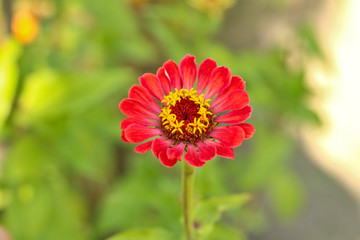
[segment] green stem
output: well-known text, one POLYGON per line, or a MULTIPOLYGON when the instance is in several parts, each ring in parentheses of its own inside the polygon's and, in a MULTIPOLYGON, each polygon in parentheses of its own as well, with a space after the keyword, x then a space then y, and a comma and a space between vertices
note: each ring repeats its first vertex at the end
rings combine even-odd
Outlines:
MULTIPOLYGON (((4 24, 6 28, 8 34, 12 33, 11 32, 11 27, 12 9, 13 1, 11 0, 2 0, 2 3, 1 0, 0 1, 0 11, 2 11, 2 15, 0 12, 0 16, 3 18, 4 24)), ((1 18, 0 20, 1 22, 1 18)))
POLYGON ((193 235, 193 229, 192 208, 192 196, 193 192, 194 176, 194 168, 191 166, 184 160, 183 162, 182 181, 182 187, 183 185, 182 194, 183 213, 184 221, 184 228, 186 239, 187 240, 194 240, 193 235))

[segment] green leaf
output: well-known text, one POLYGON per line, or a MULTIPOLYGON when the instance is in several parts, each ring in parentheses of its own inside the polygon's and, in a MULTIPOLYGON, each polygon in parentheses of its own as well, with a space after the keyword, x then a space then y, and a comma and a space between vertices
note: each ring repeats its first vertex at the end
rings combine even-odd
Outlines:
POLYGON ((90 34, 94 35, 92 39, 98 39, 104 50, 110 53, 114 53, 127 61, 138 62, 145 62, 152 61, 156 53, 147 37, 143 35, 143 31, 141 28, 146 21, 139 21, 139 15, 135 10, 134 12, 131 5, 126 1, 111 1, 106 4, 100 1, 83 1, 83 5, 87 8, 89 12, 95 20, 98 26, 98 31, 90 34), (126 23, 127 24, 113 24, 116 23, 126 23))
POLYGON ((320 58, 320 60, 326 61, 326 58, 321 45, 320 44, 318 39, 315 33, 316 33, 314 29, 311 26, 307 25, 302 25, 304 26, 300 26, 298 32, 299 37, 304 41, 305 49, 307 53, 315 55, 315 56, 320 58))
POLYGON ((237 227, 230 226, 227 224, 226 226, 225 224, 223 225, 217 224, 219 225, 215 226, 213 231, 208 239, 211 240, 225 240, 223 239, 230 240, 247 240, 247 239, 244 233, 237 227))
POLYGON ((1 179, 1 183, 7 194, 6 208, 2 219, 15 239, 33 240, 34 239, 51 239, 58 240, 62 239, 77 240, 88 239, 89 230, 84 228, 84 223, 85 217, 84 213, 86 205, 78 191, 73 189, 73 185, 63 174, 63 170, 58 163, 57 157, 41 139, 31 136, 18 139, 10 149, 5 159, 1 179))
POLYGON ((244 161, 245 163, 238 178, 238 182, 242 189, 246 189, 248 191, 252 191, 256 189, 260 189, 268 184, 270 179, 283 167, 293 147, 293 143, 290 138, 278 131, 269 129, 259 124, 255 124, 257 131, 252 140, 254 144, 254 151, 252 155, 244 161))
POLYGON ((25 113, 24 119, 25 118, 29 120, 33 117, 42 117, 45 115, 49 115, 58 109, 57 107, 59 102, 66 96, 66 82, 62 81, 61 77, 58 72, 52 69, 43 68, 39 70, 28 75, 25 79, 25 83, 23 91, 19 101, 22 108, 23 113, 25 113))
POLYGON ((300 181, 296 176, 292 174, 286 169, 281 171, 274 177, 270 183, 269 191, 269 195, 270 203, 274 209, 278 217, 286 220, 295 216, 298 212, 304 201, 304 189, 300 181))
POLYGON ((16 90, 18 82, 18 70, 17 61, 21 52, 21 49, 17 42, 11 40, 7 40, 0 48, 0 131, 10 112, 13 100, 16 90))
POLYGON ((163 229, 157 228, 151 228, 149 229, 135 229, 127 230, 110 238, 106 239, 109 240, 171 240, 176 239, 169 232, 163 229))
POLYGON ((151 153, 142 155, 133 154, 126 159, 129 163, 129 167, 128 174, 118 179, 114 186, 104 197, 103 201, 100 206, 97 221, 97 231, 104 235, 111 233, 118 232, 124 229, 132 228, 134 226, 147 228, 151 228, 159 226, 171 230, 171 232, 182 232, 181 225, 178 220, 181 215, 181 203, 178 195, 181 190, 179 183, 180 176, 178 176, 180 164, 171 169, 161 168, 156 160, 151 153))
POLYGON ((230 195, 218 197, 214 197, 208 200, 202 202, 198 204, 194 212, 194 223, 198 226, 196 230, 196 237, 200 239, 206 239, 213 230, 214 226, 220 219, 223 212, 241 207, 250 200, 250 194, 234 194, 230 195))
MULTIPOLYGON (((106 71, 94 71, 83 73, 65 74, 67 75, 60 74, 52 69, 42 69, 29 75, 26 79, 26 83, 20 101, 23 112, 23 118, 25 122, 31 121, 36 122, 40 118, 57 116, 61 114, 82 114, 87 111, 92 109, 111 97, 118 93, 118 91, 131 85, 131 79, 136 79, 130 70, 123 68, 118 69, 109 69, 106 71)), ((118 103, 114 103, 114 112, 115 110, 118 103)))

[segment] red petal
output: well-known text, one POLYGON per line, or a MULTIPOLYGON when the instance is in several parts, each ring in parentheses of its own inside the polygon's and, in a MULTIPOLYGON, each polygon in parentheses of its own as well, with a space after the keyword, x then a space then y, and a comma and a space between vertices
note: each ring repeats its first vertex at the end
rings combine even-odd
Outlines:
POLYGON ((168 158, 174 159, 175 158, 179 161, 183 160, 182 159, 183 154, 185 146, 185 144, 183 143, 179 143, 181 144, 178 144, 171 148, 167 149, 167 154, 168 158))
POLYGON ((172 159, 167 156, 166 152, 162 151, 161 153, 160 151, 159 158, 160 162, 165 166, 169 167, 173 167, 177 162, 178 160, 175 158, 172 159))
POLYGON ((130 142, 126 139, 125 135, 125 132, 123 131, 121 131, 121 138, 124 142, 128 143, 130 142))
POLYGON ((160 81, 154 74, 148 73, 146 73, 140 77, 139 76, 139 80, 142 86, 146 88, 153 97, 160 101, 163 100, 164 94, 161 86, 160 81))
POLYGON ((163 64, 163 66, 165 69, 168 76, 170 80, 171 85, 173 89, 177 88, 178 90, 182 89, 183 84, 182 83, 179 71, 179 67, 178 66, 174 61, 170 60, 169 60, 163 64))
POLYGON ((249 106, 245 106, 244 108, 237 110, 231 111, 223 115, 216 117, 216 122, 224 123, 235 124, 241 123, 248 119, 251 115, 252 108, 249 106))
POLYGON ((216 144, 215 146, 216 148, 217 155, 227 158, 232 159, 234 159, 235 156, 234 151, 232 148, 228 148, 220 144, 216 144))
POLYGON ((226 96, 234 91, 239 89, 244 90, 245 88, 245 83, 241 77, 237 76, 233 76, 231 79, 230 85, 218 94, 212 102, 212 105, 215 106, 222 102, 226 96))
POLYGON ((210 136, 218 140, 226 147, 232 148, 237 147, 241 145, 245 136, 245 134, 242 128, 238 126, 223 126, 219 127, 215 127, 211 133, 210 132, 210 136))
POLYGON ((201 161, 208 161, 212 159, 216 156, 216 150, 215 146, 211 144, 211 141, 207 140, 205 140, 204 143, 200 142, 196 142, 199 154, 199 157, 201 161))
POLYGON ((240 123, 242 124, 238 124, 235 126, 240 126, 243 130, 245 133, 245 139, 251 138, 255 132, 255 129, 253 125, 246 123, 240 123))
POLYGON ((240 76, 232 76, 230 85, 228 86, 231 86, 232 90, 239 89, 245 90, 246 83, 245 82, 240 76))
POLYGON ((126 116, 133 117, 145 118, 159 120, 159 116, 155 113, 151 111, 142 104, 137 100, 134 99, 124 98, 119 105, 119 108, 126 116))
POLYGON ((216 67, 217 65, 216 61, 215 61, 211 59, 206 59, 200 64, 199 68, 198 79, 198 83, 197 88, 198 94, 201 94, 205 89, 209 83, 210 79, 210 76, 212 72, 216 67))
POLYGON ((128 141, 134 143, 139 143, 147 139, 161 134, 161 130, 158 128, 150 128, 142 125, 136 124, 131 124, 124 130, 125 132, 125 136, 128 141))
POLYGON ((165 152, 166 154, 166 150, 171 146, 171 142, 166 140, 162 137, 154 139, 152 146, 152 150, 155 157, 159 158, 160 151, 161 152, 165 152))
POLYGON ((238 89, 245 90, 245 81, 239 76, 232 76, 229 86, 225 89, 224 90, 224 91, 227 90, 233 91, 238 89))
POLYGON ((189 90, 194 87, 194 85, 197 73, 197 66, 195 62, 195 57, 188 54, 181 60, 180 65, 180 72, 182 79, 184 88, 189 90))
POLYGON ((237 90, 226 96, 223 101, 216 106, 214 107, 212 103, 210 103, 213 108, 212 111, 215 114, 225 111, 242 109, 243 108, 247 105, 249 104, 249 97, 247 93, 245 91, 241 90, 237 90))
POLYGON ((222 66, 214 69, 211 74, 209 84, 206 90, 205 94, 204 99, 209 99, 211 98, 225 88, 230 84, 231 74, 231 72, 229 68, 222 66))
POLYGON ((138 85, 135 85, 131 87, 129 91, 129 98, 132 98, 137 100, 150 110, 159 114, 161 112, 161 108, 155 101, 151 96, 147 89, 142 86, 138 85))
POLYGON ((165 73, 165 69, 164 67, 160 67, 157 72, 157 76, 160 81, 162 87, 166 95, 168 95, 171 91, 171 86, 170 81, 168 77, 168 75, 167 77, 165 73))
POLYGON ((198 152, 197 152, 195 148, 192 144, 188 144, 187 147, 187 151, 184 157, 187 163, 194 167, 201 167, 206 164, 204 163, 206 162, 200 161, 198 152))
POLYGON ((160 122, 158 121, 154 121, 143 118, 130 117, 132 118, 127 118, 121 121, 121 129, 125 129, 130 125, 134 123, 146 126, 159 126, 160 124, 160 122))
POLYGON ((143 154, 150 150, 152 145, 153 140, 149 140, 151 141, 148 141, 144 143, 140 144, 137 146, 136 146, 134 150, 135 152, 143 154))

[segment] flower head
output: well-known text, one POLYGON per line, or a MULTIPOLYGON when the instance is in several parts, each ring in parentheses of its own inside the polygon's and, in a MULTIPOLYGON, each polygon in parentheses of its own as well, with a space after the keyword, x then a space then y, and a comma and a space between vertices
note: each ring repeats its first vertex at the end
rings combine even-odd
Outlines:
POLYGON ((13 34, 18 41, 25 44, 29 44, 34 41, 37 35, 39 30, 39 26, 37 18, 35 17, 33 13, 27 10, 21 10, 23 11, 16 12, 13 17, 11 25, 13 34))
POLYGON ((187 55, 181 60, 179 67, 173 60, 168 60, 158 70, 156 75, 147 73, 139 77, 140 85, 133 85, 129 91, 129 98, 123 99, 118 107, 128 117, 121 122, 122 140, 131 143, 142 143, 135 147, 135 152, 144 153, 152 149, 153 154, 166 166, 171 167, 181 160, 183 155, 185 160, 192 166, 201 167, 208 161, 219 155, 226 158, 234 158, 233 148, 240 146, 244 139, 252 137, 255 130, 253 126, 243 122, 250 117, 252 109, 249 105, 249 97, 245 90, 245 83, 240 76, 232 76, 230 69, 223 66, 218 67, 216 62, 211 59, 205 59, 197 69, 194 56, 187 55))

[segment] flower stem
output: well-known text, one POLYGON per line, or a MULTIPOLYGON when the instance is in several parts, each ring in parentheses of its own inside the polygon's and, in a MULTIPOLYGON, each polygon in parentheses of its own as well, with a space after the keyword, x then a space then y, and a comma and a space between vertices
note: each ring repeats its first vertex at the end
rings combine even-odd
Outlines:
POLYGON ((193 235, 193 229, 192 208, 192 196, 193 192, 194 176, 194 168, 191 166, 184 160, 183 162, 182 181, 182 188, 183 186, 182 193, 183 214, 184 220, 184 228, 186 239, 187 240, 194 240, 193 235))

